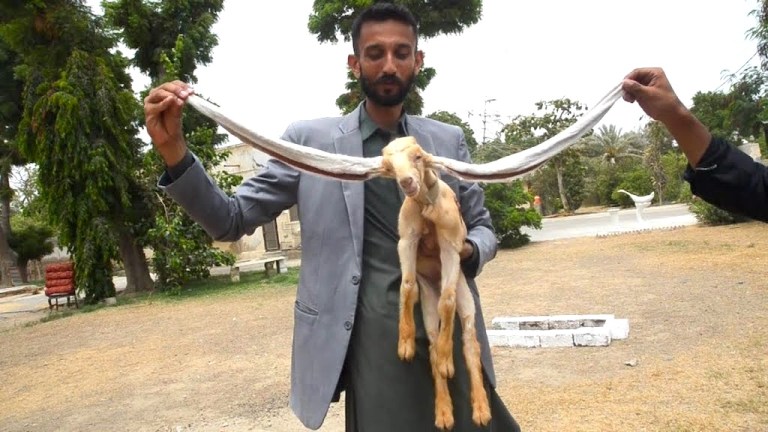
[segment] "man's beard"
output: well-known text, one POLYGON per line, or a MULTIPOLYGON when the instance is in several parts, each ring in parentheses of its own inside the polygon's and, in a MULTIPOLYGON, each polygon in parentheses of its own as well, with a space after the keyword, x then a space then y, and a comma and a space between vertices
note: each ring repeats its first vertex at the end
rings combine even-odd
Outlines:
POLYGON ((404 102, 414 83, 415 75, 412 75, 407 82, 402 80, 396 76, 392 75, 385 75, 373 82, 367 79, 365 75, 361 72, 360 79, 360 83, 363 93, 374 103, 381 106, 388 107, 396 106, 404 102), (390 94, 382 94, 376 90, 376 86, 380 84, 396 84, 397 90, 390 94))

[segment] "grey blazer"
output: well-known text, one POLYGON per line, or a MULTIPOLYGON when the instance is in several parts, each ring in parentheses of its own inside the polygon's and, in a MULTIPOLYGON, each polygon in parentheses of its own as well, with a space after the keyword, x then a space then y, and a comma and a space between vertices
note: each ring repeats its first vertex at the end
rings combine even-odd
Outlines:
MULTIPOLYGON (((166 172, 159 180, 159 186, 217 241, 234 241, 272 220, 283 211, 297 203, 301 225, 302 262, 295 306, 291 370, 290 406, 305 427, 315 430, 322 425, 338 384, 354 320, 361 277, 364 212, 364 186, 362 182, 344 182, 304 173, 273 160, 256 176, 245 181, 231 197, 219 189, 197 161, 173 182, 166 172)), ((329 152, 362 156, 362 140, 359 128, 359 108, 345 117, 296 122, 287 129, 282 139, 329 152)), ((469 237, 479 249, 478 273, 496 254, 497 244, 482 190, 477 184, 461 182, 451 176, 442 176, 459 198, 469 237)), ((469 155, 461 128, 421 117, 407 116, 406 129, 428 153, 468 161, 469 155)), ((482 349, 483 366, 491 384, 495 387, 495 377, 474 275, 467 274, 467 278, 475 298, 478 336, 482 349)))

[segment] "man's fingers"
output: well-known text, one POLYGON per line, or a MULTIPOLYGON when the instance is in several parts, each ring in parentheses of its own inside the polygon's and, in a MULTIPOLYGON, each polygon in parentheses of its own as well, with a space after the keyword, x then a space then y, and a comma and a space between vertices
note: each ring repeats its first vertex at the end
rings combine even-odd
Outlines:
POLYGON ((169 82, 152 89, 146 99, 151 102, 155 102, 164 99, 165 95, 171 94, 183 100, 184 100, 190 95, 194 93, 194 89, 191 87, 180 81, 176 81, 172 82, 169 82))
POLYGON ((631 103, 635 101, 643 90, 644 87, 638 82, 634 80, 630 79, 624 79, 622 82, 622 89, 624 92, 623 99, 631 103))
POLYGON ((158 115, 171 107, 184 105, 184 101, 172 94, 167 94, 163 95, 159 95, 152 97, 148 96, 145 100, 145 113, 147 116, 158 115))

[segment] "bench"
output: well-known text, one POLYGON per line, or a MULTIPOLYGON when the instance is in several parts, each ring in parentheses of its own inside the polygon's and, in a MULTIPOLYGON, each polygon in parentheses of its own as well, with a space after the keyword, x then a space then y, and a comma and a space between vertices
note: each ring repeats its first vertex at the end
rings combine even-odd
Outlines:
POLYGON ((231 268, 230 275, 233 280, 233 282, 236 277, 239 281, 239 275, 240 267, 264 265, 265 275, 270 276, 276 274, 287 272, 286 263, 286 256, 272 256, 270 257, 266 257, 256 260, 245 261, 237 264, 231 268))

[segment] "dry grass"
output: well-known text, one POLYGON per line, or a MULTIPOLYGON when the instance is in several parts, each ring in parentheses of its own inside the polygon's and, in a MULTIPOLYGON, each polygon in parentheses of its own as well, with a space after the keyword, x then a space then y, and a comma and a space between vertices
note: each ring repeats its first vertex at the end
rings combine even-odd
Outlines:
MULTIPOLYGON (((630 338, 603 348, 493 349, 499 392, 526 431, 768 431, 768 283, 763 272, 768 261, 768 227, 756 223, 729 227, 697 228, 596 239, 590 238, 534 244, 519 250, 503 252, 486 268, 479 281, 486 323, 497 315, 532 315, 570 313, 611 313, 630 320, 630 338), (624 366, 625 360, 638 359, 637 367, 624 366)), ((4 371, 0 395, 0 430, 177 430, 303 430, 287 408, 289 379, 293 292, 292 287, 266 287, 188 299, 180 302, 147 301, 0 332, 0 370, 4 371)), ((322 430, 343 431, 342 405, 334 405, 322 430)))

